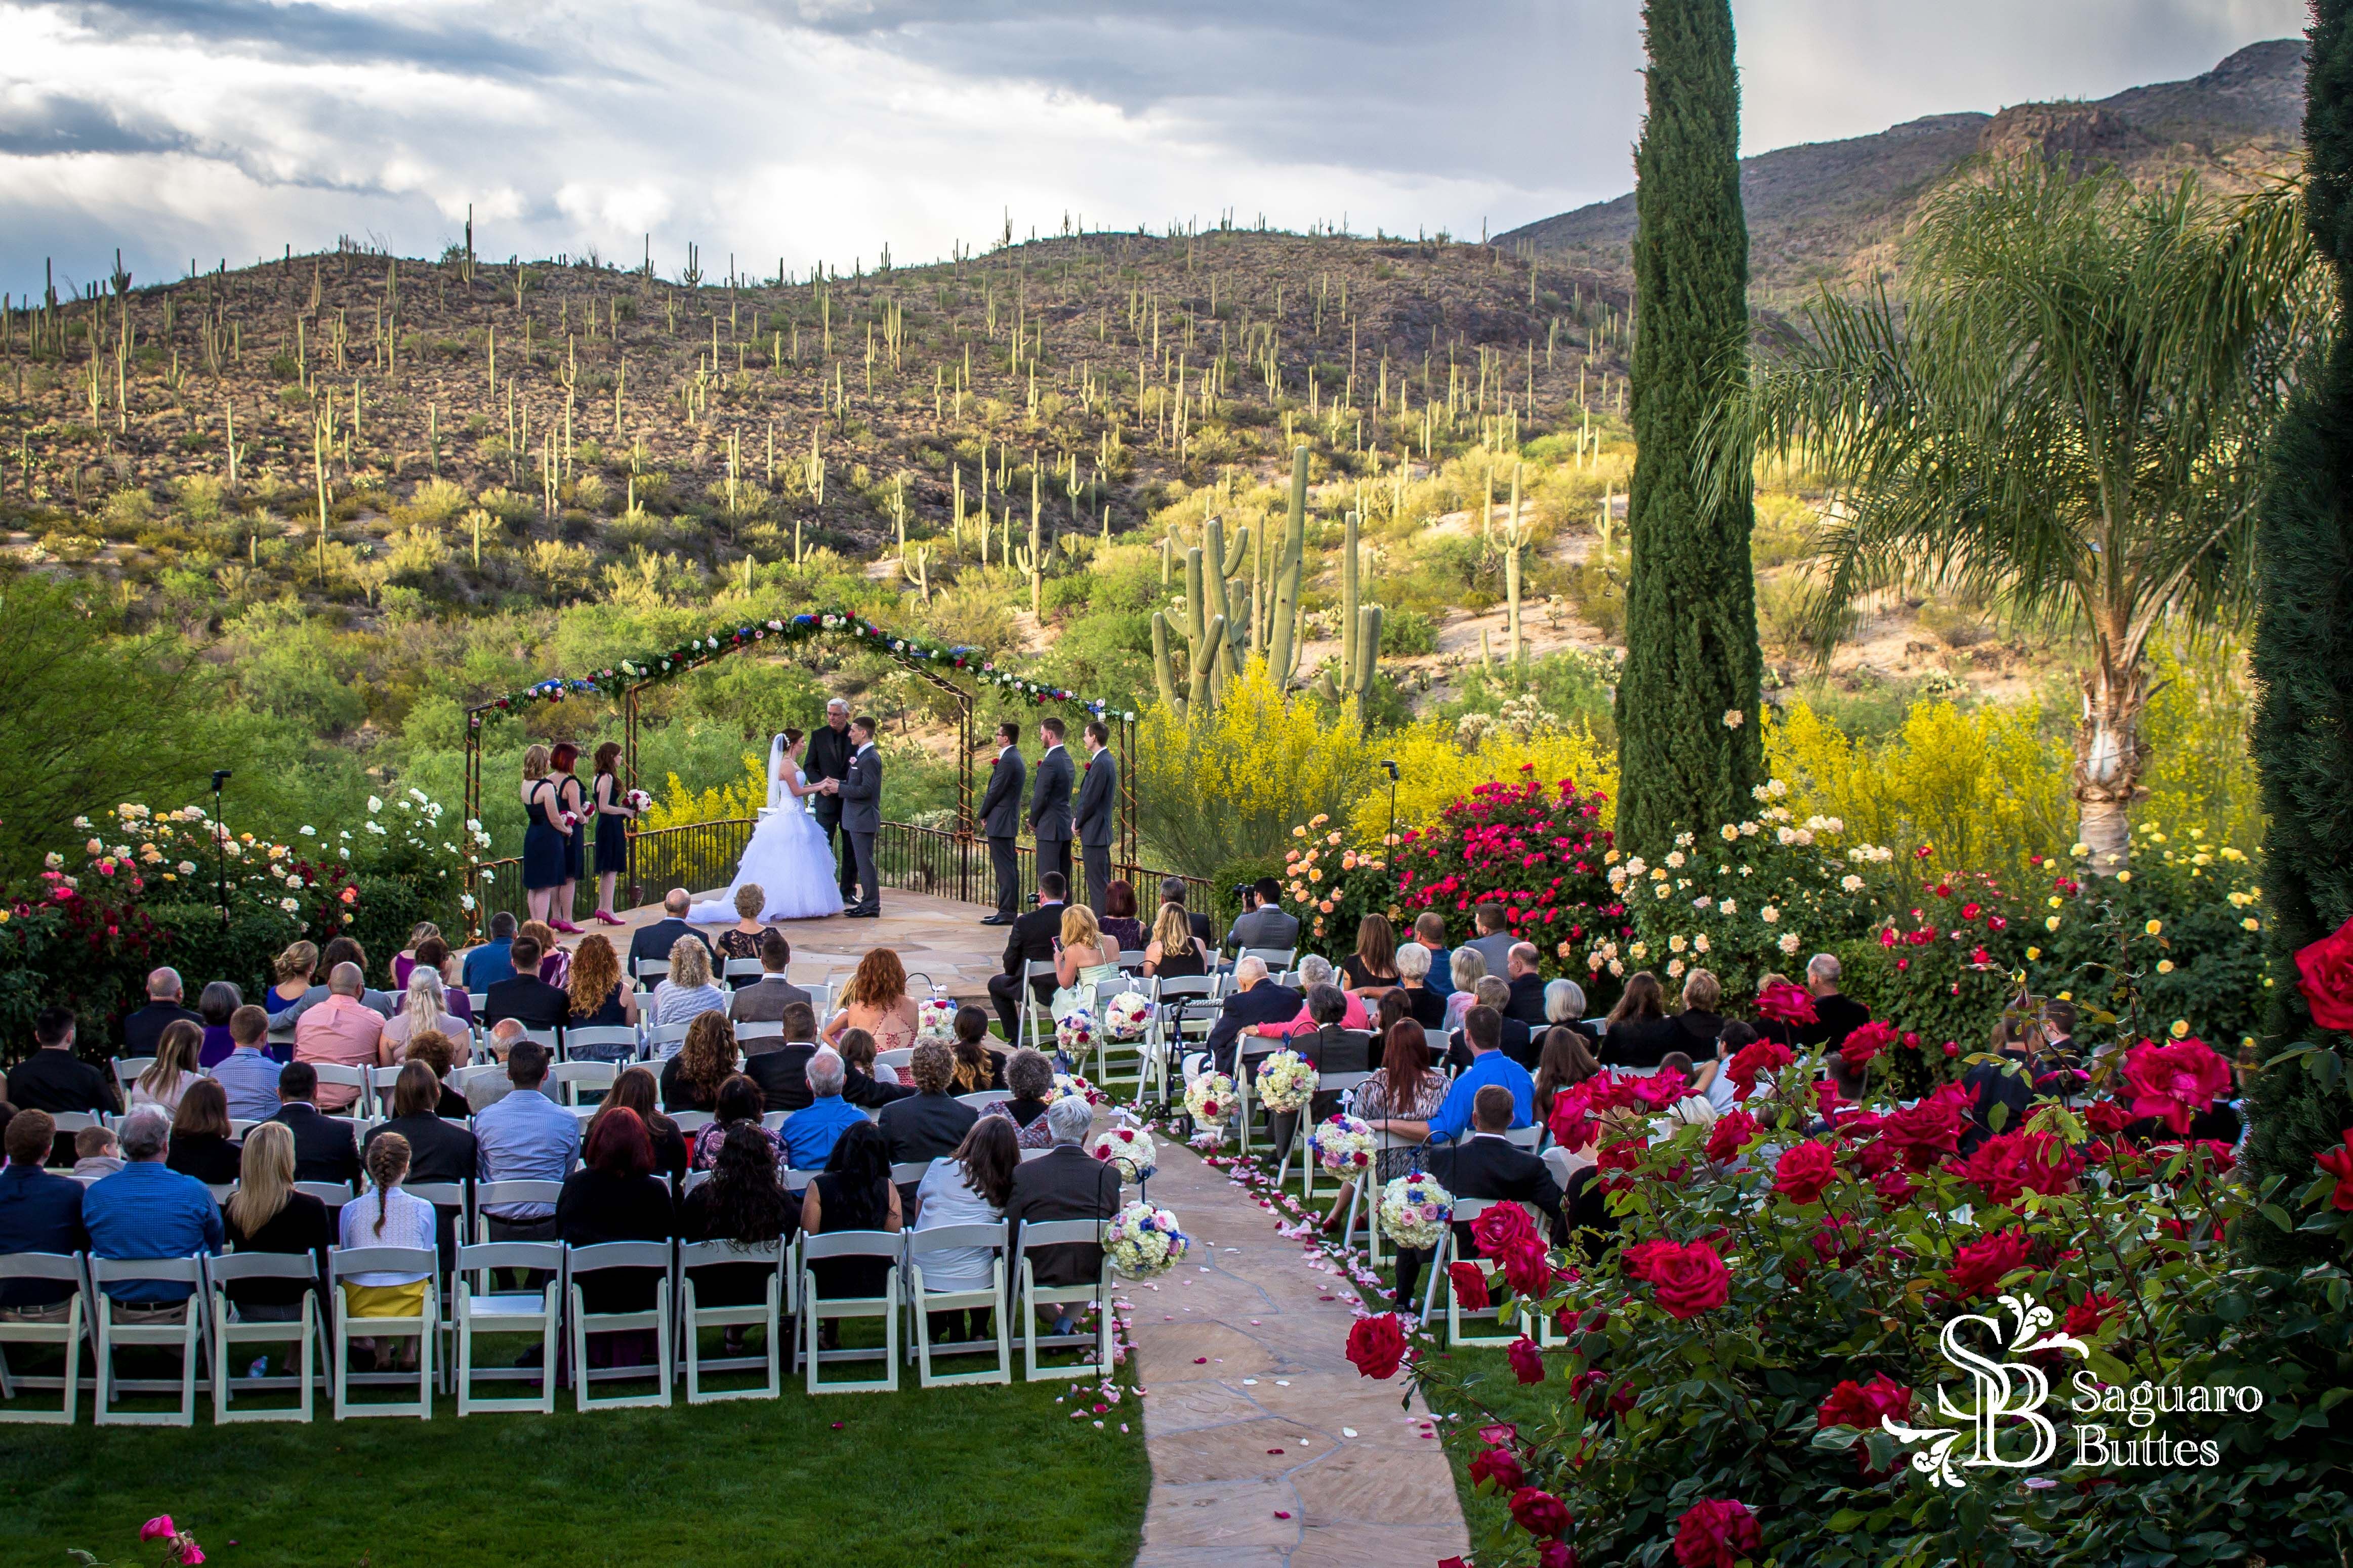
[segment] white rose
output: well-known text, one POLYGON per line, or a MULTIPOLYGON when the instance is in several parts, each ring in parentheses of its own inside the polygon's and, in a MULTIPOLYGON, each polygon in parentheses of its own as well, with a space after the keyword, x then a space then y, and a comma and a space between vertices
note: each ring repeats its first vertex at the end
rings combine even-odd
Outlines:
POLYGON ((1779 910, 1776 907, 1768 905, 1762 908, 1759 912, 1759 917, 1765 923, 1777 923, 1779 919, 1779 910))
POLYGON ((1840 885, 1843 890, 1852 893, 1858 891, 1864 886, 1862 880, 1859 876, 1850 873, 1842 878, 1840 885))
POLYGON ((1780 951, 1786 954, 1793 954, 1799 950, 1800 941, 1797 933, 1785 933, 1779 940, 1778 944, 1780 951))

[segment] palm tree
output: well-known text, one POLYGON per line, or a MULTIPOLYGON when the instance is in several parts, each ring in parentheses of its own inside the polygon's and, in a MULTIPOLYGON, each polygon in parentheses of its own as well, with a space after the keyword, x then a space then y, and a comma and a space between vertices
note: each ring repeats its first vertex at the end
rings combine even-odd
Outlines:
POLYGON ((2147 693, 2146 644, 2167 616, 2233 617, 2243 609, 2264 438, 2328 303, 2293 192, 2280 187, 2225 206, 2191 183, 2139 193, 2117 178, 2037 165, 2000 170, 1952 188, 1927 205, 1914 237, 1901 307, 1882 289, 1861 300, 1825 296, 1804 313, 1806 331, 1764 360, 1713 447, 1728 455, 1752 437, 1759 453, 1800 460, 1828 476, 1833 494, 1811 614, 1824 658, 1851 602, 1871 589, 1928 583, 2004 598, 2017 613, 2080 630, 2087 644, 2072 791, 2094 870, 2116 869, 2129 853, 2127 813, 2148 754, 2138 723, 2147 693))

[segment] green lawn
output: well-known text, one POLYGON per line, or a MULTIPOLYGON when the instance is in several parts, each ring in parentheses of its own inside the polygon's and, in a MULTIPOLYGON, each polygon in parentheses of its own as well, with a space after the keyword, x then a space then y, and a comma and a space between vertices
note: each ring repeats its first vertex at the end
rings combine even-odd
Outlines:
POLYGON ((449 1568, 464 1564, 772 1564, 851 1561, 862 1568, 1006 1563, 1126 1564, 1136 1550, 1149 1479, 1140 1410, 1130 1400, 1113 1409, 1102 1432, 1070 1415, 1079 1396, 1063 1383, 810 1397, 789 1381, 780 1400, 612 1412, 572 1413, 563 1390, 557 1415, 477 1415, 460 1422, 446 1397, 428 1424, 397 1417, 335 1423, 298 1424, 212 1426, 205 1397, 194 1430, 92 1427, 87 1394, 76 1426, 0 1426, 0 1560, 18 1568, 69 1564, 69 1549, 86 1548, 105 1562, 143 1561, 134 1538, 142 1521, 163 1511, 195 1533, 213 1564, 449 1568))

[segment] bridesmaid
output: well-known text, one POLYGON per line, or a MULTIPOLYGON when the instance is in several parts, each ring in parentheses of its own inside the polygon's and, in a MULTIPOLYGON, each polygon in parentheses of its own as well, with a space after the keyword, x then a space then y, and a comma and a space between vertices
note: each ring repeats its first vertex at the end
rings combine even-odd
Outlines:
POLYGON ((622 748, 617 742, 606 742, 595 751, 593 795, 596 825, 595 867, 598 881, 598 902, 592 918, 602 923, 616 926, 626 924, 613 910, 617 882, 628 869, 629 847, 627 825, 638 813, 624 801, 626 792, 617 770, 622 748))
POLYGON ((565 878, 565 836, 562 826, 556 784, 550 777, 551 752, 546 745, 534 743, 523 754, 520 796, 526 816, 522 873, 529 919, 543 920, 565 878))
POLYGON ((567 741, 554 745, 552 761, 554 771, 559 809, 572 820, 565 831, 564 879, 549 911, 548 922, 558 933, 576 934, 583 929, 571 921, 577 885, 584 876, 586 856, 586 813, 583 787, 575 773, 579 747, 567 741))

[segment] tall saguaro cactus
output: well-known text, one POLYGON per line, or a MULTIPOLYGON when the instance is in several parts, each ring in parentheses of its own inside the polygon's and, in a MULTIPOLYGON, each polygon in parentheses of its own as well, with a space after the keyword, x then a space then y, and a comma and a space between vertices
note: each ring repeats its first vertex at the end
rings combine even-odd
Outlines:
POLYGON ((1337 679, 1329 669, 1320 674, 1314 687, 1318 695, 1332 704, 1353 700, 1359 725, 1366 721, 1382 633, 1384 611, 1378 605, 1363 605, 1360 599, 1359 514, 1351 510, 1346 516, 1345 545, 1341 566, 1342 597, 1338 610, 1342 644, 1337 679))
POLYGON ((1269 668, 1279 682, 1287 682, 1296 671, 1300 655, 1298 632, 1304 547, 1304 530, 1309 455, 1307 447, 1294 447, 1293 474, 1285 531, 1274 570, 1274 596, 1269 633, 1269 668))
POLYGON ((1522 466, 1514 463, 1509 510, 1503 534, 1504 573, 1507 596, 1508 657, 1515 669, 1525 662, 1522 628, 1521 554, 1531 536, 1522 509, 1522 466))
POLYGON ((1222 521, 1212 516, 1204 525, 1204 543, 1186 550, 1185 658, 1186 687, 1181 700, 1176 689, 1180 671, 1171 649, 1171 634, 1166 612, 1155 611, 1153 617, 1155 679, 1163 703, 1188 720, 1212 710, 1224 679, 1241 673, 1227 580, 1239 569, 1249 546, 1250 529, 1244 527, 1230 546, 1223 540, 1222 521))
POLYGON ((1028 545, 1015 552, 1015 563, 1029 581, 1033 616, 1042 621, 1042 592, 1043 568, 1047 553, 1041 535, 1041 502, 1038 475, 1033 467, 1031 478, 1030 513, 1028 545))

